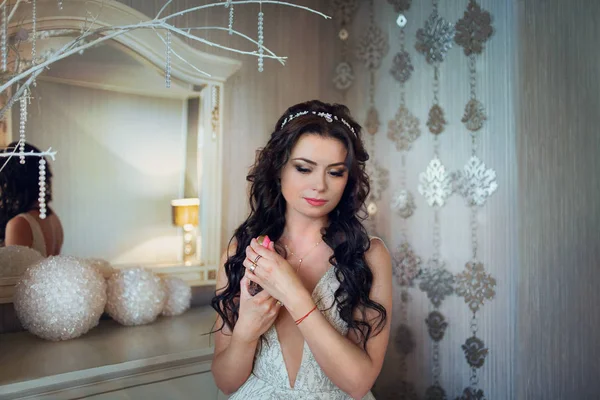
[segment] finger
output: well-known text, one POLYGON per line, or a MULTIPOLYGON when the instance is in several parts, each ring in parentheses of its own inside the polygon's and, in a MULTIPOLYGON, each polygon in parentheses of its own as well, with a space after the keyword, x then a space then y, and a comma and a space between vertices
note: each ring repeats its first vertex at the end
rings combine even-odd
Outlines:
POLYGON ((260 255, 266 259, 273 259, 273 252, 259 244, 258 243, 254 238, 250 243, 251 250, 255 253, 254 257, 256 257, 256 255, 260 255))
POLYGON ((245 298, 249 298, 252 297, 249 292, 249 287, 248 289, 249 281, 245 274, 244 277, 241 278, 240 284, 240 293, 241 297, 245 298))
POLYGON ((259 269, 263 268, 263 267, 253 263, 253 261, 250 261, 247 257, 243 262, 242 264, 245 268, 245 275, 247 276, 250 274, 255 277, 258 272, 259 269))
POLYGON ((249 260, 254 260, 258 254, 254 251, 252 247, 250 245, 246 247, 246 252, 245 250, 246 256, 249 260))

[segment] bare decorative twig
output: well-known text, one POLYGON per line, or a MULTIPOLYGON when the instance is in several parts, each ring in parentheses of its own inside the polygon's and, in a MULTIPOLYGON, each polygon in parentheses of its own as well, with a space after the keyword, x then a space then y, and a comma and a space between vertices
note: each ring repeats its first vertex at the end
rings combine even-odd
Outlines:
MULTIPOLYGON (((28 32, 23 29, 18 31, 13 42, 8 41, 2 56, 7 57, 9 52, 13 53, 13 60, 0 77, 0 95, 5 95, 6 100, 0 111, 0 120, 5 118, 8 110, 28 91, 30 86, 44 70, 56 62, 129 32, 141 29, 152 29, 168 48, 168 52, 198 72, 206 76, 210 75, 188 61, 170 47, 168 42, 158 30, 163 30, 181 37, 221 49, 244 55, 273 59, 284 65, 287 58, 279 56, 252 38, 229 27, 208 26, 204 27, 177 27, 168 22, 176 17, 190 13, 224 5, 221 1, 189 8, 161 17, 173 0, 167 0, 154 19, 133 24, 118 26, 98 26, 99 17, 104 5, 105 0, 91 0, 86 3, 100 3, 100 10, 95 13, 87 11, 81 29, 57 29, 33 32, 28 32), (44 54, 39 54, 28 63, 19 50, 19 45, 22 41, 44 39, 51 37, 64 37, 72 39, 58 49, 47 50, 44 54), (209 30, 224 30, 241 37, 251 43, 256 50, 246 51, 226 46, 192 34, 193 31, 200 32, 209 30)), ((242 0, 234 1, 228 0, 227 6, 250 4, 271 4, 298 8, 318 15, 326 19, 331 19, 327 15, 307 7, 283 1, 265 0, 242 0)), ((10 152, 0 153, 0 158, 8 158, 0 168, 1 172, 11 156, 38 157, 50 157, 53 161, 57 153, 50 148, 44 152, 35 152, 23 153, 17 150, 21 142, 10 152)), ((8 0, 2 0, 0 7, 6 6, 5 20, 2 29, 6 32, 18 8, 26 0, 16 0, 12 6, 8 0)), ((20 20, 15 25, 20 26, 20 20)))

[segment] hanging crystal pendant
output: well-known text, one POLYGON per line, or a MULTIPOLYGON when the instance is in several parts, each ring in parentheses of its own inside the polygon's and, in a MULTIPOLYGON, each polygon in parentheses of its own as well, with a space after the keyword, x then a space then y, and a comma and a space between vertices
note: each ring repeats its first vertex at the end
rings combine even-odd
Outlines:
POLYGON ((42 156, 39 160, 39 199, 38 197, 39 204, 40 218, 45 220, 46 216, 46 210, 47 212, 46 205, 46 161, 42 156))
POLYGON ((171 87, 171 31, 167 29, 166 38, 166 43, 167 41, 166 50, 166 69, 165 71, 166 87, 169 88, 171 87))
POLYGON ((19 132, 20 136, 19 145, 20 163, 25 164, 24 148, 26 139, 25 134, 25 129, 27 118, 27 92, 26 90, 20 99, 20 121, 19 132))
POLYGON ((62 0, 58 0, 58 6, 59 10, 62 10, 63 8, 63 2, 62 0))
POLYGON ((2 6, 2 28, 1 46, 2 70, 5 72, 7 69, 7 7, 5 1, 2 6))
POLYGON ((32 55, 32 64, 35 65, 36 61, 36 43, 37 23, 36 0, 32 0, 32 51, 31 49, 32 55))
POLYGON ((229 35, 232 35, 233 33, 234 12, 234 7, 232 3, 231 5, 229 0, 226 5, 227 6, 229 7, 229 25, 228 27, 229 31, 229 35))
POLYGON ((259 51, 258 64, 258 70, 259 72, 263 72, 263 67, 264 63, 263 56, 264 52, 263 45, 264 41, 263 30, 263 19, 264 15, 262 11, 261 10, 258 14, 258 40, 259 46, 258 53, 259 51))

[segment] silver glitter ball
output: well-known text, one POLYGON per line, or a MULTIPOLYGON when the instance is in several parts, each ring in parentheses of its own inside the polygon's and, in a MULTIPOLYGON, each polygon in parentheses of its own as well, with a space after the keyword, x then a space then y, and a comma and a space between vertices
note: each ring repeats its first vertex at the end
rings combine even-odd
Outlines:
POLYGON ((25 246, 12 245, 6 247, 0 248, 0 277, 14 277, 21 276, 28 267, 40 261, 45 258, 36 250, 25 246))
POLYGON ((165 277, 163 280, 166 289, 167 299, 161 315, 168 316, 172 316, 181 315, 190 308, 192 291, 191 293, 191 287, 182 279, 175 277, 165 277))
POLYGON ((43 260, 27 269, 21 279, 17 284, 14 299, 14 305, 17 316, 25 329, 42 338, 55 341, 72 339, 81 336, 97 325, 106 303, 106 281, 99 272, 88 264, 74 257, 54 256, 43 260))
POLYGON ((112 274, 108 280, 106 312, 115 320, 121 324, 129 326, 146 324, 154 321, 163 310, 166 300, 166 295, 165 286, 160 277, 148 270, 138 267, 118 271, 112 274))
POLYGON ((104 277, 106 279, 110 278, 110 277, 114 271, 114 270, 111 264, 107 261, 103 259, 95 258, 86 258, 88 259, 84 259, 84 261, 88 262, 91 266, 98 270, 104 277))

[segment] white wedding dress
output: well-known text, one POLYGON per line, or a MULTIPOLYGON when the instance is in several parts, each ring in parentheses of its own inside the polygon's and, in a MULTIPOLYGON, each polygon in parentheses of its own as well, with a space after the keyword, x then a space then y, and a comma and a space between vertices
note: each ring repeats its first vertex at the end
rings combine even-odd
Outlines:
MULTIPOLYGON (((257 351, 253 370, 247 381, 231 396, 229 400, 349 400, 353 398, 341 390, 327 377, 316 361, 308 345, 304 343, 303 353, 300 368, 293 388, 290 387, 287 370, 274 324, 265 334, 268 343, 263 343, 261 350, 257 351)), ((336 306, 332 307, 335 290, 339 287, 339 283, 334 273, 334 268, 330 267, 329 269, 317 284, 312 294, 313 300, 326 318, 336 330, 345 336, 348 330, 347 324, 340 317, 336 306)), ((370 391, 362 400, 374 400, 374 397, 370 391)))

